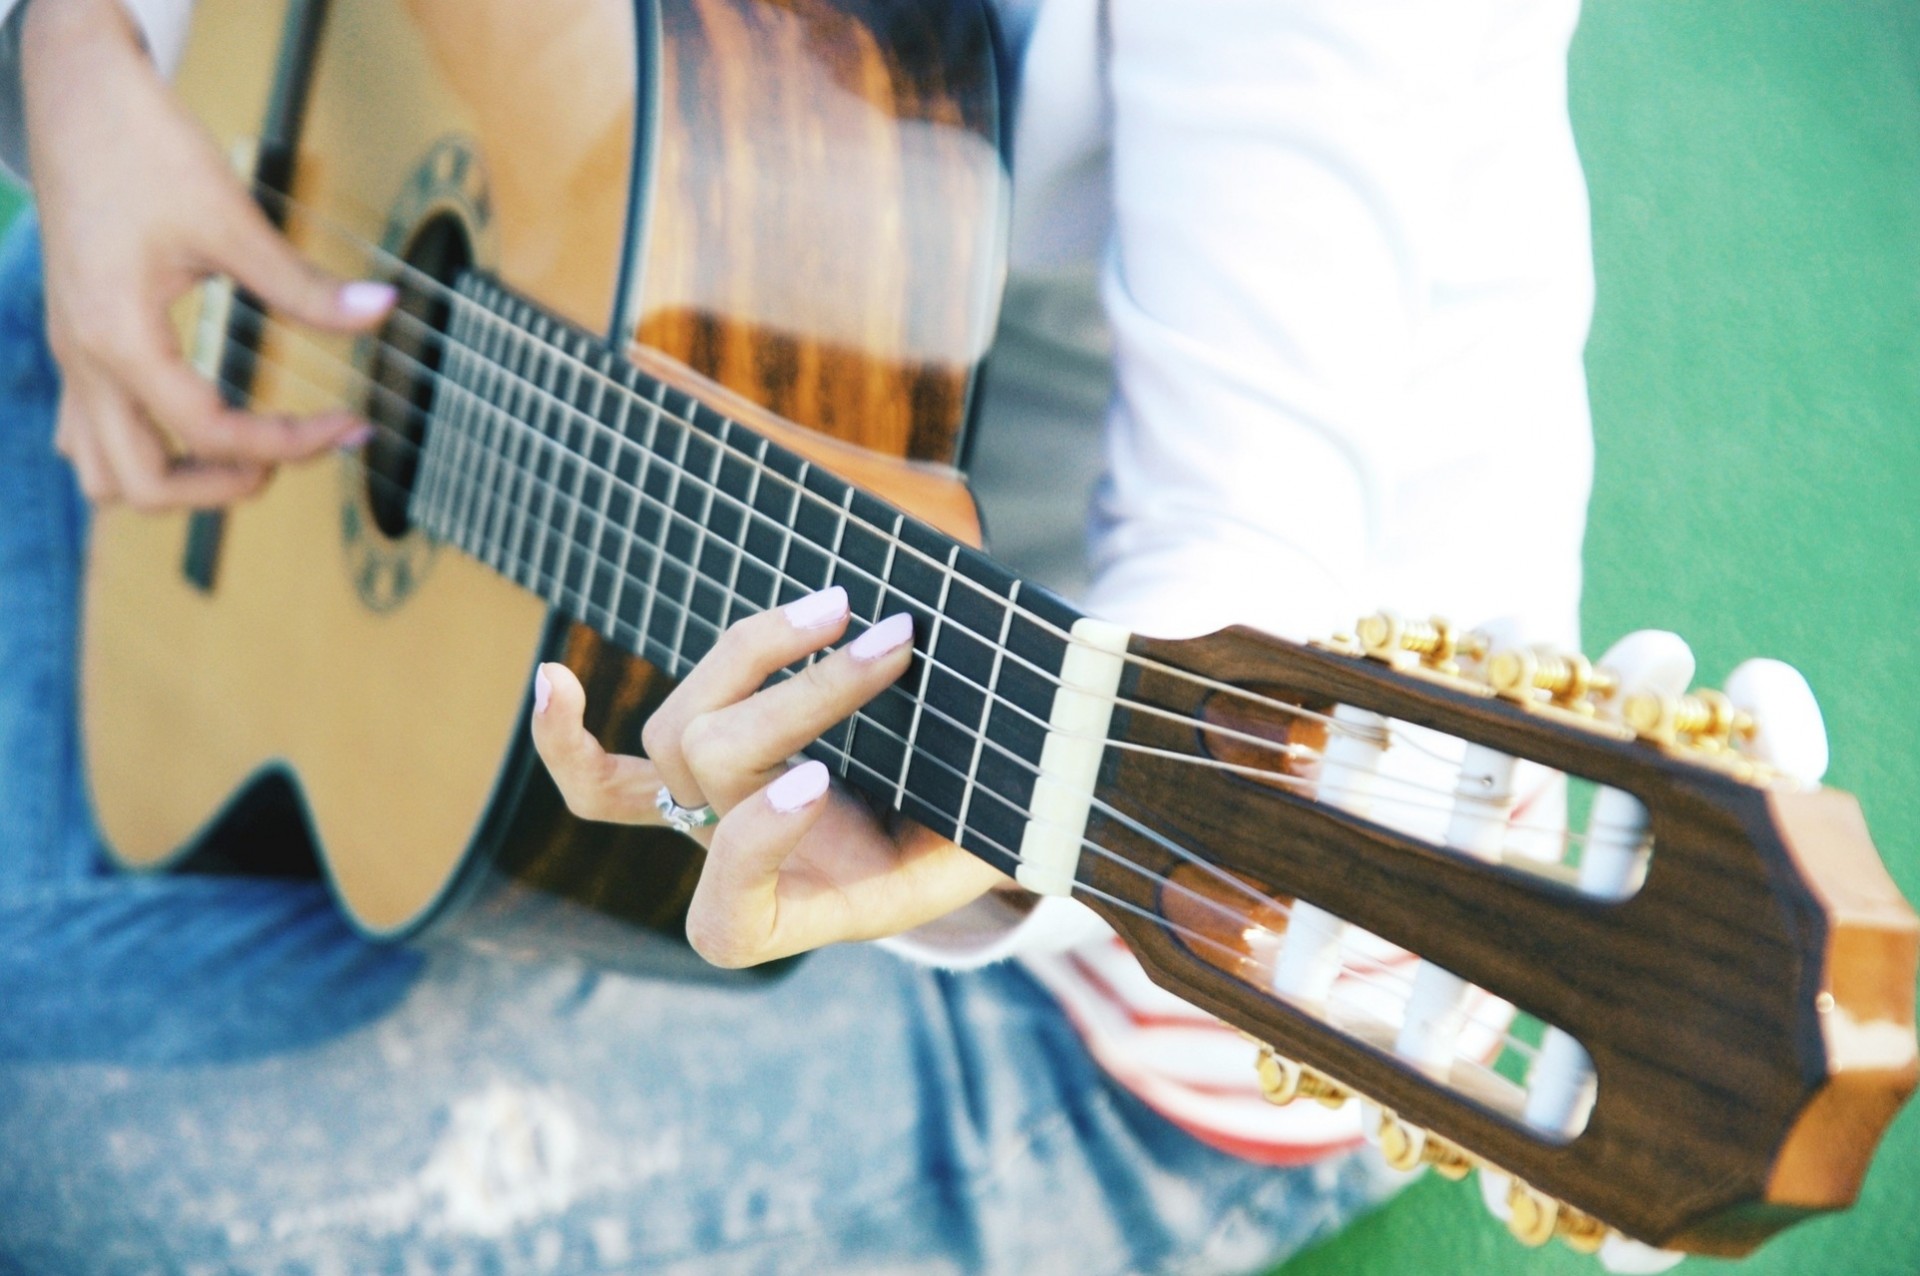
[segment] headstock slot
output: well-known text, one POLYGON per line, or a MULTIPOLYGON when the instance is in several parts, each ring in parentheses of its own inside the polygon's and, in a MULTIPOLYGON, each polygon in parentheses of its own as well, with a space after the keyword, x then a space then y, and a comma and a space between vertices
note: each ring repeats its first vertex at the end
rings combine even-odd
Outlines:
POLYGON ((1833 1077, 1819 1017, 1834 922, 1781 830, 1811 824, 1842 838, 1850 799, 1828 792, 1771 792, 1643 746, 1610 724, 1541 712, 1438 679, 1407 676, 1352 656, 1297 647, 1251 631, 1231 630, 1185 644, 1136 639, 1124 699, 1155 709, 1116 714, 1114 738, 1134 747, 1110 749, 1089 841, 1119 854, 1085 859, 1080 879, 1122 906, 1100 906, 1162 984, 1398 1113, 1645 1241, 1739 1254, 1796 1211, 1841 1206, 1856 1192, 1861 1163, 1786 1201, 1768 1192, 1778 1152, 1833 1077), (1289 785, 1187 761, 1219 752, 1197 738, 1194 719, 1218 720, 1220 686, 1261 687, 1299 706, 1349 705, 1472 741, 1631 793, 1646 806, 1659 852, 1634 898, 1608 903, 1508 866, 1490 865, 1321 802, 1289 785), (1497 1086, 1439 1084, 1405 1065, 1373 1031, 1332 1028, 1203 955, 1164 924, 1169 904, 1159 883, 1192 866, 1169 846, 1201 846, 1219 869, 1263 884, 1276 897, 1306 899, 1565 1029, 1588 1048, 1600 1086, 1585 1132, 1563 1141, 1526 1127, 1497 1086))
MULTIPOLYGON (((1397 969, 1379 964, 1363 943, 1347 962, 1348 974, 1332 999, 1322 1007, 1307 1006, 1273 994, 1274 968, 1293 904, 1258 881, 1239 874, 1222 875, 1190 864, 1175 869, 1158 888, 1163 913, 1177 942, 1191 954, 1260 995, 1319 1021, 1384 1056, 1392 1056, 1414 963, 1406 958, 1397 969)), ((1477 998, 1462 1010, 1466 1021, 1459 1053, 1445 1067, 1422 1069, 1433 1082, 1515 1123, 1526 1122, 1526 1090, 1494 1066, 1498 1060, 1513 1065, 1517 1053, 1530 1054, 1534 1043, 1517 1040, 1507 1029, 1510 1007, 1494 998, 1477 998)), ((1587 1112, 1583 1109, 1571 1129, 1542 1129, 1539 1134, 1551 1141, 1563 1141, 1584 1129, 1587 1112)))

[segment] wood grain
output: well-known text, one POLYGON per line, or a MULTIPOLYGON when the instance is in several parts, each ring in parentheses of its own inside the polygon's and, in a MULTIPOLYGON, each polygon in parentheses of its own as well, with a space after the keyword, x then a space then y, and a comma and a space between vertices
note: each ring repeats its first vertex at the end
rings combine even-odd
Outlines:
MULTIPOLYGON (((1304 898, 1417 953, 1575 1035, 1594 1058, 1599 1094, 1585 1132, 1568 1143, 1542 1138, 1506 1114, 1410 1075, 1388 1052, 1324 1031, 1310 1015, 1235 977, 1161 928, 1119 908, 1102 908, 1159 982, 1290 1054, 1329 1072, 1417 1124, 1438 1130, 1537 1186, 1649 1241, 1714 1254, 1741 1254, 1792 1218, 1852 1201, 1873 1145, 1914 1084, 1913 999, 1919 925, 1880 867, 1853 800, 1842 793, 1771 791, 1677 761, 1641 744, 1447 686, 1392 676, 1379 666, 1236 629, 1184 644, 1136 640, 1133 654, 1240 686, 1275 688, 1308 703, 1344 703, 1459 736, 1633 793, 1649 808, 1656 853, 1642 889, 1614 905, 1526 874, 1486 865, 1255 780, 1183 765, 1178 757, 1205 751, 1192 726, 1151 714, 1126 715, 1116 735, 1175 755, 1113 750, 1100 790, 1105 802, 1282 896, 1304 898), (1867 1051, 1833 1027, 1857 1019, 1880 1050, 1867 1051)), ((1182 859, 1114 817, 1097 817, 1090 837, 1148 872, 1102 858, 1082 869, 1090 886, 1165 916, 1156 878, 1181 869, 1182 859)), ((1137 667, 1124 694, 1180 715, 1205 715, 1214 692, 1177 672, 1137 667)))

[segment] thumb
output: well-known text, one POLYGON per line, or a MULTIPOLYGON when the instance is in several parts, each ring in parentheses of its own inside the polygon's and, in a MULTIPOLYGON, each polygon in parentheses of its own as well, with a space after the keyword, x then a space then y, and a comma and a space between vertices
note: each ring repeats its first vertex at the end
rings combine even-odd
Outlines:
POLYGON ((690 945, 710 964, 739 969, 847 937, 826 931, 839 912, 795 900, 783 909, 780 897, 781 868, 826 810, 830 776, 821 762, 810 760, 790 769, 728 813, 713 832, 706 860, 687 912, 686 931, 690 945))

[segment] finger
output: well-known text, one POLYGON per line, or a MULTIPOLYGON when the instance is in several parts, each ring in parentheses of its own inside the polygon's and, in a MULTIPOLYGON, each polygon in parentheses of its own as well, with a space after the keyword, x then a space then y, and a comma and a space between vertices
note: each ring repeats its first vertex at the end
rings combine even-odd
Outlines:
POLYGON ((545 663, 536 670, 531 731, 537 751, 572 813, 583 819, 624 824, 658 824, 660 820, 654 801, 661 782, 659 772, 645 759, 607 752, 584 725, 585 691, 576 676, 562 664, 545 663))
POLYGON ((683 805, 698 805, 708 800, 684 757, 683 740, 688 727, 701 717, 750 697, 777 671, 832 643, 844 632, 849 614, 845 589, 835 586, 735 623, 722 634, 716 644, 649 719, 643 728, 642 743, 647 755, 657 765, 674 798, 683 805))
POLYGON ((94 436, 93 429, 82 408, 79 395, 71 384, 61 393, 55 436, 56 450, 69 459, 82 492, 94 505, 110 505, 119 495, 118 486, 113 482, 111 469, 94 436))
POLYGON ((912 617, 901 612, 878 623, 846 647, 798 672, 794 677, 690 723, 681 738, 681 757, 710 802, 726 805, 765 783, 792 756, 830 727, 854 713, 904 673, 911 657, 912 617))
POLYGON ((366 280, 345 282, 306 259, 250 200, 240 197, 226 234, 209 248, 215 264, 271 308, 301 323, 333 331, 363 331, 372 328, 391 311, 398 295, 390 284, 366 280))
POLYGON ((798 908, 782 912, 780 894, 780 870, 824 812, 830 780, 826 767, 816 760, 792 768, 730 812, 715 829, 702 873, 689 907, 687 933, 690 945, 707 961, 721 967, 736 968, 770 960, 832 941, 806 933, 819 912, 798 908))
POLYGON ((87 416, 93 427, 92 436, 110 469, 119 498, 136 510, 151 512, 181 508, 210 508, 227 505, 256 493, 267 479, 267 470, 254 464, 174 463, 151 424, 115 389, 96 385, 87 400, 87 416))
POLYGON ((354 440, 370 427, 351 412, 335 411, 308 418, 254 414, 230 408, 213 385, 200 377, 181 359, 173 333, 157 310, 136 336, 102 350, 102 358, 143 413, 167 431, 195 460, 273 465, 303 460, 354 440))

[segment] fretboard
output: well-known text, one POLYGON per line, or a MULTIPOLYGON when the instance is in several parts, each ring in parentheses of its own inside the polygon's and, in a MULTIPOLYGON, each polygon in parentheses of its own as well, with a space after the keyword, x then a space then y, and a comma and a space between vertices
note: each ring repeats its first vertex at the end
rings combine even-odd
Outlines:
POLYGON ((684 676, 732 622, 834 584, 848 591, 854 636, 879 619, 903 610, 915 615, 915 656, 902 680, 807 750, 877 802, 902 811, 1004 869, 1020 844, 1069 630, 1080 614, 1047 591, 1025 584, 989 559, 632 366, 604 344, 476 276, 468 276, 451 313, 410 514, 417 527, 465 551, 673 677, 684 676))

